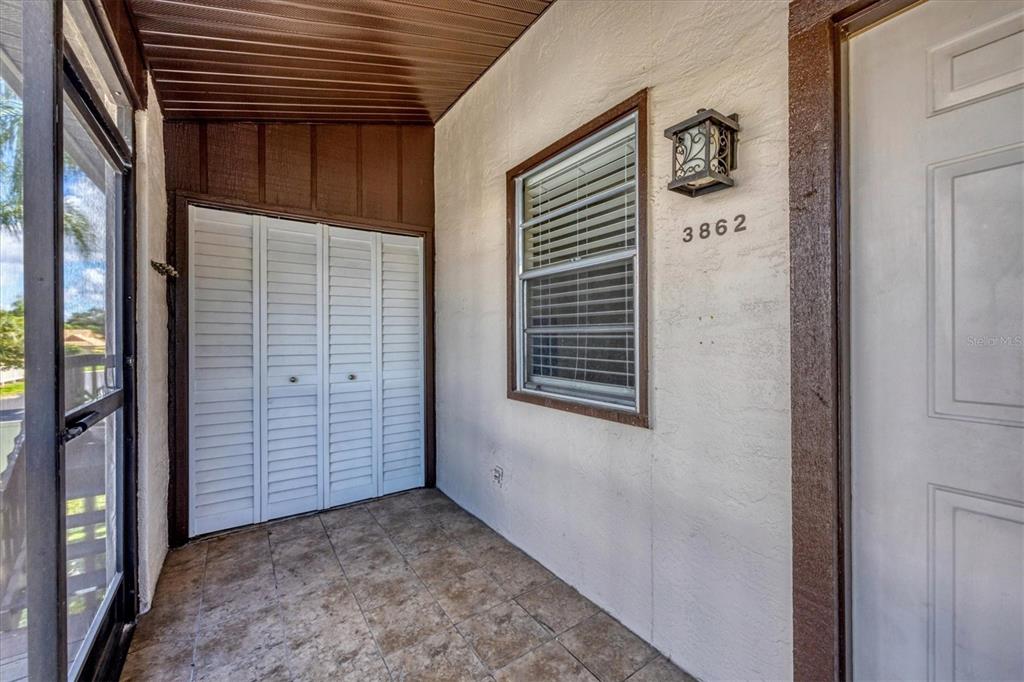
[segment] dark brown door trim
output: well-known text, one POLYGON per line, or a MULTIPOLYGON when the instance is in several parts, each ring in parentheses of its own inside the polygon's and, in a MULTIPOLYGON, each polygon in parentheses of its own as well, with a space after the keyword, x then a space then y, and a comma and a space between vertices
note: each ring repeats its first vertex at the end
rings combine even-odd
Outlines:
POLYGON ((425 407, 424 470, 426 487, 434 487, 436 483, 434 345, 434 236, 431 230, 410 225, 358 220, 341 220, 324 213, 281 209, 183 191, 169 192, 167 245, 169 262, 175 265, 179 275, 168 288, 169 324, 169 456, 170 460, 168 506, 169 542, 171 547, 181 546, 189 540, 188 401, 189 372, 188 363, 188 206, 193 205, 336 225, 379 232, 420 236, 424 239, 424 279, 425 407))
POLYGON ((848 528, 849 493, 848 310, 848 263, 846 221, 842 46, 848 36, 909 7, 915 0, 792 0, 789 17, 789 120, 790 172, 792 485, 793 597, 794 679, 799 680, 846 680, 849 676, 849 615, 848 528))

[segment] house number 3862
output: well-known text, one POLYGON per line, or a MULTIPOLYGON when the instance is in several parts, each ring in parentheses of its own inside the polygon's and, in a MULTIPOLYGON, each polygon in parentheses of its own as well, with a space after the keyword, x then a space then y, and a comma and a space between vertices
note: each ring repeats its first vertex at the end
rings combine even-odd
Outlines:
POLYGON ((702 223, 696 228, 689 226, 685 227, 683 231, 683 243, 691 242, 696 237, 702 239, 706 239, 714 235, 719 236, 723 236, 730 233, 737 233, 747 230, 745 214, 738 214, 731 222, 725 218, 721 218, 713 223, 706 222, 702 223))

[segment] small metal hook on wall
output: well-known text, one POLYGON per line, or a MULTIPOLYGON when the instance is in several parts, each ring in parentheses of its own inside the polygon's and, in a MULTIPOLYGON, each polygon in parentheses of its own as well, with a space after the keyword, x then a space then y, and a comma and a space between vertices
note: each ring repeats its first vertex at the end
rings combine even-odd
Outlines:
POLYGON ((151 260, 150 262, 152 267, 160 274, 170 279, 176 279, 178 276, 178 271, 168 263, 151 260))

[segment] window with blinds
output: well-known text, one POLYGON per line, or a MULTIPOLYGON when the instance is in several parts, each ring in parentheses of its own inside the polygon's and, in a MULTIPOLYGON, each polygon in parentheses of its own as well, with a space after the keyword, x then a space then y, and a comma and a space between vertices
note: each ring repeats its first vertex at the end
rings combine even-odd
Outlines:
POLYGON ((626 412, 638 412, 639 320, 637 293, 638 257, 637 221, 638 187, 638 111, 633 111, 515 177, 516 289, 516 390, 626 412))

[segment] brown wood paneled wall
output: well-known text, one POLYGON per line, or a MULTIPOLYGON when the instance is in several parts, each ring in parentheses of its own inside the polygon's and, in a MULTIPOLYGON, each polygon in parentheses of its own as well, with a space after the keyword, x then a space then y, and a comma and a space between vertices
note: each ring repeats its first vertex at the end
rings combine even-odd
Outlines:
POLYGON ((168 192, 184 192, 243 203, 254 207, 332 221, 415 232, 430 232, 433 228, 433 127, 400 125, 182 122, 166 122, 164 128, 167 182, 168 192))

